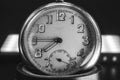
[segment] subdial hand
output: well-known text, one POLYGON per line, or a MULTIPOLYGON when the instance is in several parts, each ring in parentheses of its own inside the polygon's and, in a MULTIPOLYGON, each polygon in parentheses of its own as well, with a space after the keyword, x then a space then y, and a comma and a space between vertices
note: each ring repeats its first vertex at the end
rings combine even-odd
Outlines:
POLYGON ((56 58, 56 59, 58 62, 62 62, 66 64, 70 64, 69 63, 64 61, 60 58, 56 58))
POLYGON ((35 41, 40 42, 56 42, 61 43, 62 41, 62 39, 58 37, 58 38, 51 39, 45 38, 47 39, 42 39, 38 37, 34 36, 32 40, 33 42, 37 42, 35 41))
POLYGON ((62 43, 62 39, 60 38, 55 38, 52 40, 54 41, 46 45, 43 49, 44 52, 46 52, 50 50, 58 44, 58 43, 62 43))

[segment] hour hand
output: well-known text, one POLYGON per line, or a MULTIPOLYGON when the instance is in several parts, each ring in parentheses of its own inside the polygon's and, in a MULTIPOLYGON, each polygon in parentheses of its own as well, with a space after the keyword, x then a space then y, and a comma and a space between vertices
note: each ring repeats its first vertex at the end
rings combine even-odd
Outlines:
POLYGON ((43 49, 44 52, 46 52, 50 50, 58 44, 58 43, 62 43, 62 39, 60 38, 55 38, 52 40, 54 41, 46 45, 43 49))
POLYGON ((48 51, 57 45, 57 43, 56 42, 52 42, 48 44, 43 48, 44 53, 45 52, 47 52, 48 51))

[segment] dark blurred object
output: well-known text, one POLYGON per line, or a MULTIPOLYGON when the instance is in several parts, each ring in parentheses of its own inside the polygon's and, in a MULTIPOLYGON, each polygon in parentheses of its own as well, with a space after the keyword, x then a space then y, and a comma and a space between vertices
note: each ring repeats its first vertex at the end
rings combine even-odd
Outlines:
MULTIPOLYGON (((99 59, 97 63, 103 64, 101 65, 104 67, 103 71, 105 72, 102 74, 104 75, 100 76, 104 78, 101 80, 118 80, 119 78, 120 70, 119 66, 120 67, 120 42, 119 44, 120 40, 120 37, 116 35, 102 35, 102 43, 103 43, 102 47, 102 51, 99 59)), ((0 54, 0 67, 1 65, 0 72, 1 70, 0 75, 4 75, 0 77, 0 79, 3 78, 5 80, 9 80, 13 78, 15 78, 16 72, 16 70, 17 64, 21 62, 21 58, 18 47, 18 35, 16 34, 12 34, 7 37, 0 50, 1 51, 0 54), (8 77, 5 77, 6 76, 8 77)))
POLYGON ((96 65, 91 69, 85 71, 81 73, 81 71, 75 74, 71 75, 56 76, 51 75, 47 75, 40 73, 37 72, 39 71, 34 71, 36 70, 32 68, 21 63, 17 66, 17 69, 16 80, 34 80, 32 79, 37 80, 102 80, 102 74, 103 76, 102 70, 103 70, 102 66, 98 64, 99 65, 96 65))

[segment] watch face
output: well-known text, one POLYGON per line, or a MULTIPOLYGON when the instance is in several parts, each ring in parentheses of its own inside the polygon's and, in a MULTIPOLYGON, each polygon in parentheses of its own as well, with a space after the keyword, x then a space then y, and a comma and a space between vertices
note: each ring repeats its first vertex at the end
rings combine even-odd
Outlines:
POLYGON ((26 22, 21 33, 20 44, 21 50, 23 54, 24 57, 35 67, 40 71, 41 71, 48 74, 55 75, 60 75, 71 74, 81 70, 87 65, 86 67, 89 67, 94 65, 99 55, 100 45, 100 37, 99 32, 97 26, 91 17, 81 9, 70 4, 62 3, 54 3, 47 6, 45 6, 41 8, 34 12, 34 15, 30 16, 26 22), (90 58, 94 58, 94 60, 92 59, 90 58), (95 54, 95 58, 94 56, 95 54))

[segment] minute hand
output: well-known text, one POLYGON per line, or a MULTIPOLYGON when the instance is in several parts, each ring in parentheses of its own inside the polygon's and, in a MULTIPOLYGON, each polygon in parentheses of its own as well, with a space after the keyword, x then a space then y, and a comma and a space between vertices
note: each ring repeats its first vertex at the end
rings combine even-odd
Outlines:
POLYGON ((41 42, 54 42, 54 40, 52 39, 39 39, 36 41, 41 42))
POLYGON ((34 36, 36 37, 33 37, 32 41, 33 43, 31 44, 36 45, 37 45, 38 42, 54 42, 54 40, 52 39, 42 39, 38 37, 34 36))

